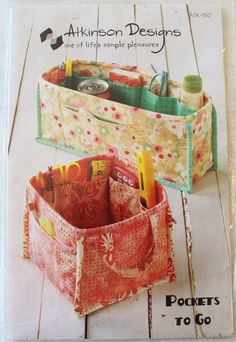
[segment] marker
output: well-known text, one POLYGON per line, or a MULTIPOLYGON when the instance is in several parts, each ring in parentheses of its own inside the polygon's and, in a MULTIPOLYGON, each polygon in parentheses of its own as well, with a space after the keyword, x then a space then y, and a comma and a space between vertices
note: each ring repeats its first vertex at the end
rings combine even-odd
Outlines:
POLYGON ((67 59, 66 63, 65 74, 65 87, 70 88, 72 88, 72 61, 71 59, 67 59))
POLYGON ((154 170, 153 167, 152 158, 149 152, 145 150, 144 150, 136 156, 137 161, 139 186, 141 202, 146 208, 150 209, 156 205, 157 203, 155 188, 154 170))

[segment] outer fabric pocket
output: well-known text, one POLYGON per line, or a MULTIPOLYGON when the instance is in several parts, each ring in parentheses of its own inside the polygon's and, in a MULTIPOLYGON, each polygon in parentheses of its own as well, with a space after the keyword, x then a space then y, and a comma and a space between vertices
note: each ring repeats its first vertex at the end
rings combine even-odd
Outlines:
POLYGON ((76 256, 76 249, 64 246, 49 236, 47 234, 40 226, 35 217, 32 211, 29 211, 29 256, 34 262, 47 276, 54 285, 65 295, 73 302, 74 298, 75 288, 76 256))
POLYGON ((111 120, 107 120, 94 115, 82 108, 77 112, 65 107, 62 107, 63 118, 65 139, 66 144, 85 153, 94 154, 118 154, 118 150, 120 145, 121 135, 125 129, 125 125, 113 122, 111 120))

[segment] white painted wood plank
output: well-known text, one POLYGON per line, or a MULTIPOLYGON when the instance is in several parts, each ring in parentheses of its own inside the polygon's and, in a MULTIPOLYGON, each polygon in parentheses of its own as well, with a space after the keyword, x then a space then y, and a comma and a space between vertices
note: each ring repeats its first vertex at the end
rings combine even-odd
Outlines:
MULTIPOLYGON (((43 276, 40 270, 29 260, 22 260, 19 258, 13 258, 8 261, 7 279, 8 283, 7 296, 7 302, 8 338, 9 340, 22 339, 20 340, 31 339, 36 339, 38 334, 39 320, 41 302, 42 286, 42 282, 43 276)), ((15 228, 9 225, 11 229, 11 235, 19 236, 18 232, 21 228, 20 224, 15 224, 15 228)), ((17 243, 20 244, 20 238, 17 243)))
MULTIPOLYGON (((151 51, 158 52, 161 48, 163 39, 159 36, 146 36, 138 35, 136 39, 137 44, 154 44, 154 46, 147 47, 137 46, 137 64, 139 68, 145 71, 149 72, 154 75, 154 71, 151 67, 151 63, 159 73, 161 70, 167 70, 167 65, 166 61, 165 48, 163 48, 159 53, 154 53, 151 51)), ((140 29, 150 29, 159 31, 162 30, 162 23, 161 10, 160 5, 156 4, 137 4, 135 8, 136 19, 136 23, 140 29)))
POLYGON ((161 5, 162 9, 163 21, 163 26, 165 30, 171 30, 178 29, 182 34, 178 37, 174 37, 166 36, 166 43, 167 57, 170 79, 182 82, 183 78, 186 74, 197 74, 197 66, 195 60, 194 51, 192 43, 191 34, 189 26, 189 22, 186 5, 181 4, 179 5, 170 5, 164 4, 161 5))
POLYGON ((217 337, 231 335, 233 330, 232 323, 232 290, 230 266, 230 262, 227 247, 227 242, 218 190, 215 185, 216 183, 216 176, 215 172, 208 172, 194 187, 194 194, 187 197, 191 217, 192 235, 193 244, 192 245, 192 259, 195 293, 195 297, 219 297, 220 304, 218 305, 196 307, 196 311, 204 316, 210 316, 212 321, 211 325, 203 325, 198 332, 198 337, 217 337))
POLYGON ((122 340, 133 339, 135 340, 141 338, 148 339, 148 333, 147 296, 147 290, 138 295, 100 310, 93 313, 88 316, 88 324, 87 335, 88 339, 100 340, 101 339, 111 340, 118 339, 122 340))
POLYGON ((74 309, 73 304, 68 300, 55 288, 51 282, 45 280, 44 290, 42 300, 42 308, 41 314, 42 318, 40 326, 39 340, 46 340, 50 338, 58 341, 66 339, 71 340, 75 340, 84 339, 85 335, 85 327, 84 322, 84 318, 80 318, 74 313, 74 309), (84 329, 81 329, 81 325, 84 326, 84 329))
POLYGON ((178 298, 185 298, 192 297, 191 286, 189 276, 189 272, 185 231, 185 226, 182 203, 181 192, 168 188, 167 193, 173 217, 177 222, 173 229, 174 256, 175 260, 176 276, 176 280, 171 283, 164 284, 158 287, 156 287, 152 290, 153 306, 153 323, 152 338, 186 338, 195 337, 195 328, 192 322, 189 326, 177 326, 175 317, 190 317, 191 321, 193 322, 193 308, 191 307, 179 306, 175 303, 170 307, 166 307, 166 296, 175 296, 178 298))
POLYGON ((220 8, 209 6, 205 7, 201 7, 190 6, 190 13, 197 13, 201 16, 191 16, 191 21, 194 40, 200 73, 206 83, 207 90, 213 97, 214 101, 219 108, 218 115, 218 143, 219 147, 218 151, 219 167, 218 178, 214 172, 207 173, 194 187, 194 195, 188 196, 188 200, 191 216, 193 243, 192 261, 193 265, 196 288, 196 296, 219 296, 221 304, 217 307, 202 307, 201 312, 206 315, 210 315, 212 319, 212 324, 203 326, 199 335, 209 337, 227 335, 232 333, 231 281, 230 264, 227 235, 228 231, 225 231, 225 223, 229 222, 228 217, 228 204, 227 163, 226 159, 227 153, 227 140, 225 106, 224 91, 224 77, 222 53, 222 44, 221 19, 221 15, 220 8), (216 78, 214 73, 216 64, 218 77, 216 78), (211 13, 211 17, 206 17, 203 13, 211 13), (214 38, 209 31, 209 26, 214 33, 214 38), (220 186, 220 194, 219 192, 218 181, 220 186), (200 260, 205 260, 204 264, 200 260))
POLYGON ((18 8, 12 11, 11 18, 11 39, 10 74, 10 90, 11 98, 9 112, 9 125, 8 140, 9 140, 13 124, 17 101, 19 87, 22 76, 25 59, 27 51, 27 47, 30 37, 31 29, 33 24, 34 12, 32 8, 18 8), (21 36, 20 41, 16 38, 21 36))
POLYGON ((99 4, 99 28, 103 28, 105 30, 111 29, 116 30, 122 30, 123 32, 122 37, 120 33, 116 36, 112 36, 98 37, 98 42, 102 46, 98 49, 97 60, 99 61, 114 62, 121 65, 127 64, 129 65, 132 61, 132 65, 136 65, 136 49, 132 46, 135 42, 134 36, 129 36, 129 30, 125 26, 130 23, 134 22, 134 6, 129 4, 124 5, 118 4, 99 4), (124 47, 118 47, 116 50, 113 46, 109 47, 105 47, 104 44, 119 44, 119 41, 124 42, 124 47), (128 49, 128 44, 131 46, 128 49))
POLYGON ((204 88, 211 96, 215 105, 217 112, 218 138, 219 167, 217 171, 221 200, 226 228, 226 232, 229 240, 229 211, 228 172, 227 134, 227 132, 225 98, 225 86, 224 67, 222 60, 224 55, 223 50, 224 47, 222 33, 222 15, 220 6, 210 6, 212 5, 197 6, 193 4, 189 6, 190 17, 192 30, 200 74, 202 76, 204 83, 204 88), (214 34, 206 34, 207 27, 214 27, 214 34))

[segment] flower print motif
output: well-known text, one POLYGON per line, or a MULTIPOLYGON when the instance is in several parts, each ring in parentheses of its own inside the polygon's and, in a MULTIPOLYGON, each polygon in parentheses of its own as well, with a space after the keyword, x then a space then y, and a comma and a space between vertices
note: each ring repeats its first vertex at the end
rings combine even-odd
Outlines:
POLYGON ((54 118, 57 122, 59 119, 58 115, 54 115, 54 118))
POLYGON ((133 146, 133 150, 138 153, 139 152, 143 149, 142 145, 138 144, 134 144, 133 146))
POLYGON ((107 233, 101 236, 101 238, 102 242, 101 245, 105 252, 105 253, 113 251, 114 247, 113 238, 112 233, 107 233))
POLYGON ((85 69, 80 71, 80 76, 87 77, 92 77, 93 76, 91 71, 89 69, 85 69))
POLYGON ((132 110, 135 112, 137 112, 141 109, 137 107, 133 107, 132 110))
POLYGON ((156 117, 158 119, 162 118, 162 116, 159 112, 158 114, 157 112, 156 117))
POLYGON ((100 144, 102 141, 102 139, 98 136, 94 136, 94 139, 95 143, 100 144))
POLYGON ((70 132, 70 135, 74 137, 75 135, 75 133, 72 129, 70 132))
POLYGON ((101 135, 106 136, 109 134, 108 130, 106 126, 100 126, 99 129, 101 135))
POLYGON ((112 106, 111 109, 112 111, 116 111, 116 107, 112 106))
POLYGON ((155 147, 154 148, 157 153, 163 152, 162 151, 162 147, 159 145, 155 145, 155 147))
POLYGON ((60 127, 61 129, 62 125, 59 121, 58 126, 59 127, 60 127))
POLYGON ((122 117, 120 113, 118 112, 116 112, 112 114, 113 118, 117 120, 120 120, 122 117))
POLYGON ((119 126, 115 126, 114 129, 116 132, 120 132, 121 130, 119 126))
POLYGON ((108 107, 106 106, 102 109, 107 112, 108 111, 108 107))
POLYGON ((107 153, 113 155, 118 155, 118 151, 115 147, 108 145, 106 149, 107 153))
POLYGON ((73 113, 73 119, 78 121, 79 119, 79 117, 77 113, 73 113))
POLYGON ((169 158, 173 158, 173 154, 171 153, 167 153, 167 157, 169 158))
POLYGON ((194 159, 197 163, 198 162, 202 159, 203 155, 202 150, 198 150, 195 154, 194 157, 194 159))
POLYGON ((90 219, 97 215, 100 209, 100 201, 96 198, 98 191, 97 183, 91 182, 84 182, 82 183, 77 183, 71 187, 70 192, 68 195, 68 199, 67 203, 63 209, 63 215, 68 221, 77 226, 81 225, 80 224, 81 218, 86 217, 86 219, 90 219))

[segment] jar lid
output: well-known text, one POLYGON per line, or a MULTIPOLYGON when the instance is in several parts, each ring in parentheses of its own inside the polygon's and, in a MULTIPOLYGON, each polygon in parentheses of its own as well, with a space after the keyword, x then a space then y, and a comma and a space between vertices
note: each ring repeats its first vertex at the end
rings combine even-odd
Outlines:
POLYGON ((183 84, 183 90, 190 93, 197 93, 202 91, 202 80, 200 76, 198 75, 187 75, 184 77, 183 84))

